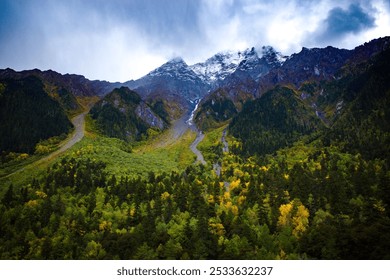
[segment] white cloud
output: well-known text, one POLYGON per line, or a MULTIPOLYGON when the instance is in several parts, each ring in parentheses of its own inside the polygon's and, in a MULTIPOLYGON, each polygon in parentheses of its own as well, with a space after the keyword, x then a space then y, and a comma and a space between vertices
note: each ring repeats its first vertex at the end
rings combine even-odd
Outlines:
POLYGON ((3 27, 7 34, 0 33, 0 67, 12 67, 18 70, 35 68, 56 70, 62 73, 71 73, 82 74, 91 79, 104 79, 112 81, 123 81, 144 75, 174 56, 181 56, 190 64, 202 61, 220 51, 245 49, 252 46, 271 45, 286 54, 299 51, 302 46, 311 47, 324 47, 330 44, 340 47, 350 48, 377 37, 389 35, 390 26, 389 5, 387 0, 362 1, 358 0, 289 0, 278 0, 272 1, 260 0, 220 0, 216 1, 180 0, 180 2, 143 0, 135 1, 42 1, 40 6, 33 3, 21 5, 9 0, 16 8, 15 17, 20 22, 3 27), (347 12, 352 2, 360 6, 364 13, 375 18, 374 26, 352 33, 346 33, 334 42, 319 41, 319 34, 324 33, 327 28, 325 24, 331 10, 338 7, 347 12))
POLYGON ((152 69, 157 67, 165 61, 165 57, 154 53, 149 49, 148 42, 135 30, 129 27, 117 27, 101 32, 95 32, 83 30, 55 37, 48 41, 46 46, 47 60, 45 60, 45 68, 52 67, 70 73, 85 73, 89 79, 105 79, 111 81, 126 81, 132 78, 138 78, 146 74, 152 69))

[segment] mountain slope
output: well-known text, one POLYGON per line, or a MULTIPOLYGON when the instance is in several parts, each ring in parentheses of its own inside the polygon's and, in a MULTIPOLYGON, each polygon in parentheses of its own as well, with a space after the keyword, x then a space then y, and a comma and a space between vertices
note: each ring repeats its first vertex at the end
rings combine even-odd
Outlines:
POLYGON ((22 71, 18 72, 8 68, 0 71, 0 78, 7 78, 18 79, 29 76, 35 76, 39 78, 43 81, 45 85, 48 84, 52 87, 59 89, 64 89, 68 91, 75 96, 103 96, 108 93, 116 87, 120 83, 112 83, 105 81, 100 81, 98 80, 92 81, 88 79, 81 75, 69 74, 63 75, 52 70, 42 71, 37 69, 29 70, 22 71))
POLYGON ((157 93, 165 93, 169 97, 179 98, 183 103, 203 97, 207 90, 207 86, 198 76, 195 72, 191 70, 187 64, 180 58, 176 58, 169 61, 138 80, 125 83, 125 85, 137 91, 144 98, 146 98, 157 93))
POLYGON ((328 47, 323 49, 317 48, 309 49, 303 48, 300 53, 291 55, 284 63, 281 67, 276 68, 260 79, 257 95, 261 95, 276 85, 291 85, 297 88, 304 82, 309 81, 316 81, 333 79, 337 71, 344 65, 351 54, 351 51, 347 50, 342 50, 332 47, 328 47))
POLYGON ((313 132, 323 127, 322 122, 317 117, 312 109, 308 107, 300 100, 295 91, 285 87, 278 87, 266 93, 260 98, 246 103, 243 109, 237 116, 233 118, 229 126, 229 132, 243 143, 243 154, 248 155, 263 155, 272 153, 279 149, 287 146, 298 140, 302 136, 313 132))
MULTIPOLYGON (((271 47, 262 47, 260 52, 254 48, 248 49, 243 52, 233 53, 229 53, 224 56, 221 53, 208 60, 205 64, 201 64, 207 70, 203 70, 206 74, 209 67, 213 70, 218 69, 222 69, 221 73, 211 73, 212 81, 212 88, 218 88, 209 94, 200 102, 195 119, 197 126, 202 130, 208 130, 222 125, 240 112, 244 103, 249 100, 252 100, 255 96, 258 85, 258 80, 272 69, 280 67, 286 58, 271 47), (215 63, 219 63, 218 67, 212 67, 215 63), (232 56, 233 58, 229 64, 227 63, 232 56)), ((199 65, 193 65, 199 67, 199 65)))
POLYGON ((138 140, 147 135, 147 130, 150 128, 161 130, 165 128, 166 124, 161 117, 156 114, 141 98, 136 92, 132 91, 126 87, 122 87, 118 89, 115 89, 92 107, 90 111, 91 116, 95 120, 98 127, 104 134, 110 137, 114 137, 129 141, 138 140))
POLYGON ((355 73, 365 71, 367 66, 367 60, 390 46, 390 37, 377 39, 351 50, 338 49, 333 47, 308 49, 304 47, 300 53, 285 57, 270 47, 263 47, 261 55, 253 48, 241 54, 240 61, 234 72, 227 74, 219 84, 220 88, 210 93, 200 102, 195 121, 202 130, 220 126, 235 115, 234 111, 240 112, 244 103, 260 96, 269 90, 279 85, 291 87, 298 91, 301 99, 308 107, 312 107, 318 117, 328 125, 332 124, 335 119, 349 100, 345 99, 338 91, 338 86, 333 81, 343 78, 349 73, 355 73), (229 109, 229 114, 224 113, 224 109, 229 104, 234 104, 235 110, 229 109), (210 107, 211 103, 218 104, 210 107), (224 118, 220 116, 229 116, 224 118))
POLYGON ((0 80, 0 133, 1 137, 0 142, 0 151, 6 151, 23 152, 30 153, 34 152, 35 145, 42 140, 65 133, 68 133, 72 126, 64 111, 59 104, 46 93, 42 81, 34 76, 18 79, 20 80, 8 79, 4 79, 0 80))
POLYGON ((229 76, 233 75, 237 76, 241 76, 245 73, 245 79, 249 77, 254 80, 258 80, 262 76, 266 74, 269 70, 282 64, 285 59, 286 58, 277 52, 271 47, 267 47, 263 46, 260 51, 253 47, 245 50, 236 52, 232 51, 218 53, 204 62, 195 64, 190 67, 197 75, 209 85, 212 90, 226 85, 228 81, 229 76))
MULTIPOLYGON (((131 80, 122 84, 134 90, 140 94, 144 100, 151 104, 155 100, 159 100, 165 103, 164 106, 170 116, 170 120, 176 119, 183 113, 193 109, 193 103, 197 100, 202 99, 210 93, 221 88, 227 89, 229 96, 236 94, 231 91, 239 91, 254 94, 257 88, 257 80, 272 69, 281 65, 285 58, 271 47, 264 47, 259 51, 253 48, 237 52, 222 52, 215 55, 203 62, 189 66, 180 58, 176 58, 169 61, 138 80, 131 80), (168 104, 173 105, 170 109, 168 104)), ((231 100, 227 102, 235 102, 237 101, 231 100)))
POLYGON ((140 94, 143 100, 150 104, 156 105, 168 115, 164 116, 166 121, 170 122, 179 118, 184 114, 192 110, 192 103, 196 100, 204 97, 208 90, 208 85, 180 58, 176 58, 169 61, 138 80, 125 82, 123 85, 128 87, 140 94))
POLYGON ((202 80, 212 88, 217 87, 226 77, 234 72, 237 68, 240 63, 244 58, 244 54, 240 52, 222 52, 215 55, 203 62, 195 64, 190 67, 202 80))
MULTIPOLYGON (((198 128, 203 131, 207 131, 221 126, 235 116, 242 108, 244 103, 249 100, 253 99, 253 95, 244 90, 236 89, 231 89, 219 88, 210 94, 201 101, 196 112, 194 120, 198 128)), ((248 82, 246 86, 250 83, 248 82)))
POLYGON ((303 83, 308 82, 329 81, 340 78, 343 74, 342 69, 347 65, 363 63, 380 52, 386 49, 390 46, 390 37, 386 37, 375 39, 352 50, 339 49, 329 46, 325 48, 302 48, 301 52, 292 55, 279 67, 273 69, 259 80, 259 86, 256 95, 260 95, 277 85, 287 85, 299 88, 303 83))
POLYGON ((343 79, 347 81, 340 80, 338 91, 343 100, 347 101, 344 109, 337 119, 329 132, 325 137, 327 143, 331 143, 343 146, 346 151, 353 153, 361 153, 367 158, 382 158, 387 159, 390 153, 390 69, 390 47, 365 64, 366 71, 358 70, 359 74, 350 74, 343 79))

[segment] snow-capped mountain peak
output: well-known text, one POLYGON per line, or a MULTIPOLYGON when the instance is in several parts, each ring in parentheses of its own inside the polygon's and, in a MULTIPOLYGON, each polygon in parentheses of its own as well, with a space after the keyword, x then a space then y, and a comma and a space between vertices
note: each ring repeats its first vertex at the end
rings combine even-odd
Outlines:
POLYGON ((227 51, 218 53, 205 61, 205 62, 195 64, 188 67, 193 71, 204 81, 213 88, 220 86, 225 79, 237 71, 250 71, 249 76, 256 80, 270 69, 278 65, 282 65, 287 58, 269 46, 266 46, 259 49, 259 50, 254 47, 246 49, 243 51, 227 51))
POLYGON ((208 59, 202 63, 198 63, 189 67, 203 79, 206 83, 211 85, 216 82, 221 81, 231 74, 236 70, 238 66, 244 58, 244 54, 242 52, 227 51, 223 52, 220 52, 208 59))
POLYGON ((188 68, 188 66, 184 60, 180 57, 177 57, 170 60, 164 64, 147 74, 147 76, 158 76, 166 74, 164 73, 180 71, 186 68, 188 68))
POLYGON ((269 72, 269 70, 280 65, 279 54, 271 47, 263 47, 260 51, 254 47, 239 51, 228 51, 220 52, 209 58, 204 62, 198 63, 190 66, 180 57, 176 57, 168 61, 145 76, 135 81, 128 82, 127 85, 138 92, 145 97, 157 92, 164 92, 181 96, 190 101, 200 98, 216 88, 245 82, 249 79, 256 81, 262 76, 269 72))
POLYGON ((285 56, 278 52, 271 46, 263 46, 261 51, 262 57, 263 58, 270 64, 276 63, 281 64, 282 64, 287 60, 288 56, 285 56))

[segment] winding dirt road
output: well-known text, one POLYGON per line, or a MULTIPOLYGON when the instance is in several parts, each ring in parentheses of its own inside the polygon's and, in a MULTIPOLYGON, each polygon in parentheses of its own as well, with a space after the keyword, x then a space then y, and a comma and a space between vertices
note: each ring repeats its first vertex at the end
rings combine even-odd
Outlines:
POLYGON ((70 139, 65 140, 65 143, 57 150, 45 157, 37 161, 38 164, 42 162, 50 160, 55 157, 63 153, 69 149, 83 138, 85 134, 85 117, 87 113, 88 112, 84 112, 74 117, 71 121, 75 129, 70 139))
POLYGON ((197 149, 197 145, 203 140, 204 136, 204 134, 199 131, 197 131, 197 136, 193 143, 190 146, 191 151, 197 156, 197 162, 199 162, 204 165, 208 164, 207 163, 204 159, 203 154, 197 149))
POLYGON ((85 117, 88 112, 86 111, 74 117, 73 117, 71 121, 74 126, 75 129, 70 138, 65 140, 64 141, 58 150, 55 151, 45 157, 38 160, 18 170, 3 177, 3 178, 7 178, 12 176, 25 170, 31 167, 35 167, 41 164, 49 161, 63 153, 69 149, 83 138, 85 133, 85 117))
MULTIPOLYGON (((69 139, 64 140, 59 149, 44 157, 18 170, 3 177, 4 178, 10 177, 23 171, 27 169, 37 167, 37 166, 50 161, 67 151, 69 149, 83 138, 85 134, 85 117, 89 111, 86 111, 74 117, 73 117, 71 121, 75 129, 69 139)), ((193 143, 190 146, 190 148, 197 158, 197 162, 199 162, 204 165, 207 164, 201 152, 197 149, 197 145, 203 140, 204 136, 196 127, 194 124, 189 121, 190 114, 184 114, 181 118, 175 121, 170 130, 169 136, 162 139, 160 141, 157 145, 157 147, 165 147, 179 140, 185 133, 189 128, 197 133, 197 136, 193 143)))

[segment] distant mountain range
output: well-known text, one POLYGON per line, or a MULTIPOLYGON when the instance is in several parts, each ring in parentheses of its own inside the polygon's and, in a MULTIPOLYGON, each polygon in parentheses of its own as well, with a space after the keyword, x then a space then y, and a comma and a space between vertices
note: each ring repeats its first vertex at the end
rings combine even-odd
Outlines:
MULTIPOLYGON (((339 80, 352 73, 361 72, 368 67, 370 58, 390 48, 390 36, 373 40, 352 50, 338 49, 333 47, 319 48, 302 48, 301 52, 286 57, 269 46, 258 48, 249 48, 243 51, 229 52, 221 52, 203 62, 189 66, 182 58, 174 58, 138 80, 133 80, 122 83, 112 83, 105 81, 92 81, 80 75, 68 74, 63 75, 51 70, 43 71, 37 69, 18 72, 8 68, 0 71, 0 103, 2 112, 23 112, 21 105, 3 96, 10 93, 10 84, 14 91, 28 94, 26 78, 34 77, 41 82, 34 82, 34 88, 47 94, 69 116, 82 108, 78 98, 95 96, 107 99, 96 105, 111 104, 115 112, 122 110, 128 112, 123 117, 127 119, 127 136, 117 131, 113 134, 121 134, 121 138, 136 139, 149 128, 164 129, 174 120, 193 109, 196 103, 200 101, 194 120, 201 130, 211 129, 229 121, 237 115, 248 101, 260 98, 268 91, 278 86, 287 87, 294 91, 312 112, 326 124, 332 123, 348 101, 340 95, 332 95, 329 82, 339 80), (131 104, 127 104, 123 94, 139 95, 139 99, 131 104), (120 87, 127 87, 133 91, 128 91, 124 88, 114 93, 120 87), (134 115, 129 109, 139 110, 134 115), (129 122, 136 119, 135 123, 129 122)), ((37 134, 46 136, 39 137, 27 146, 22 143, 16 148, 7 142, 0 149, 23 151, 25 146, 29 152, 38 140, 53 135, 49 133, 37 134)), ((14 132, 7 123, 15 121, 11 113, 3 113, 0 122, 5 130, 0 135, 13 135, 14 132)), ((42 107, 43 111, 58 110, 54 103, 41 101, 51 108, 42 107)), ((103 116, 105 111, 94 108, 96 118, 103 116)), ((61 133, 68 131, 69 123, 62 121, 64 125, 61 133)), ((23 139, 28 136, 21 137, 18 133, 17 138, 23 139)), ((109 129, 110 122, 101 122, 106 124, 109 129)))
MULTIPOLYGON (((198 111, 195 117, 195 122, 203 129, 208 129, 209 127, 217 126, 220 121, 221 115, 225 115, 225 107, 219 105, 224 102, 229 108, 231 113, 233 104, 236 112, 240 112, 244 103, 248 100, 258 98, 276 86, 286 86, 296 90, 301 90, 302 97, 313 107, 320 106, 315 101, 319 95, 323 93, 323 88, 320 83, 341 79, 346 73, 346 71, 355 71, 353 67, 366 62, 379 53, 389 49, 390 45, 390 37, 386 37, 373 40, 352 50, 339 49, 332 47, 307 49, 309 48, 302 48, 301 52, 292 55, 286 58, 273 51, 270 56, 275 58, 270 60, 268 71, 264 71, 262 75, 257 76, 257 79, 250 75, 250 71, 244 71, 239 69, 225 78, 223 84, 216 90, 209 93, 202 101, 199 106, 198 111), (241 73, 240 77, 236 73, 241 73), (215 104, 210 107, 210 103, 215 104)), ((326 105, 322 104, 322 112, 320 108, 315 112, 325 120, 326 110, 326 105)), ((234 114, 226 116, 223 121, 232 118, 234 114)))
POLYGON ((253 47, 242 51, 233 51, 221 52, 200 63, 189 65, 180 57, 171 60, 137 80, 132 80, 122 83, 114 83, 96 80, 91 81, 81 75, 69 74, 63 75, 51 70, 43 71, 36 69, 17 72, 8 68, 0 71, 0 79, 11 78, 16 79, 32 75, 37 77, 48 83, 65 88, 75 96, 104 96, 116 88, 126 86, 136 91, 144 98, 151 96, 162 95, 174 96, 184 100, 191 101, 202 98, 218 88, 225 88, 236 87, 240 83, 247 83, 249 79, 257 84, 254 95, 258 96, 276 84, 291 84, 297 87, 303 82, 309 80, 319 80, 335 78, 336 72, 347 63, 358 63, 389 47, 390 41, 388 37, 373 40, 352 50, 338 49, 333 47, 319 48, 302 48, 301 52, 286 57, 269 45, 258 49, 253 47))

